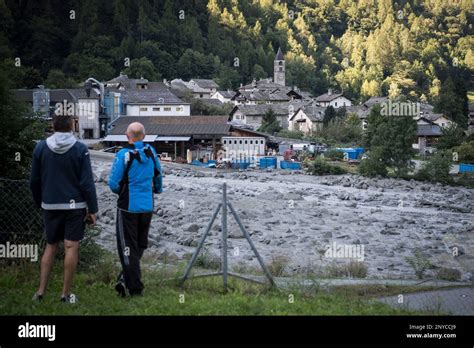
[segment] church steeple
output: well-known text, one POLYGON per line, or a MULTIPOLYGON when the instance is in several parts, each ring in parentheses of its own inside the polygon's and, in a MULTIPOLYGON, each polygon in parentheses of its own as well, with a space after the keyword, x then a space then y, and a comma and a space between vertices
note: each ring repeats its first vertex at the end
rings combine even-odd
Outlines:
POLYGON ((274 62, 274 82, 283 86, 285 86, 285 62, 283 54, 281 49, 279 46, 274 62))

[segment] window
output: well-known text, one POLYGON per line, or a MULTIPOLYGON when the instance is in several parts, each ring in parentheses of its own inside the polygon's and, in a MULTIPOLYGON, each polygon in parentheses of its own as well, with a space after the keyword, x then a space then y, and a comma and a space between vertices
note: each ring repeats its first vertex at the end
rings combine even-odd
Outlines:
POLYGON ((337 106, 337 102, 335 102, 335 106, 337 106))
POLYGON ((242 140, 239 140, 239 144, 242 144, 242 140))
POLYGON ((253 144, 253 140, 250 140, 250 144, 252 145, 253 144))
POLYGON ((280 66, 284 64, 283 63, 281 60, 279 63, 280 66))
POLYGON ((161 108, 159 107, 153 107, 153 111, 160 111, 161 108))
POLYGON ((225 140, 223 140, 223 144, 226 144, 228 142, 225 140))
POLYGON ((171 107, 164 107, 164 111, 171 111, 171 107))
POLYGON ((203 98, 203 94, 198 95, 201 97, 199 98, 203 98))
POLYGON ((148 108, 146 107, 140 107, 139 110, 140 112, 144 112, 148 111, 148 108))
POLYGON ((237 144, 237 140, 234 140, 234 144, 237 144))
POLYGON ((284 68, 280 67, 279 70, 281 72, 284 70, 282 69, 284 68))
POLYGON ((176 111, 179 112, 183 112, 184 111, 184 107, 182 106, 178 106, 177 108, 176 106, 176 111))
POLYGON ((263 140, 261 140, 261 144, 263 144, 263 140))
POLYGON ((248 143, 246 139, 244 143, 247 144, 248 143))

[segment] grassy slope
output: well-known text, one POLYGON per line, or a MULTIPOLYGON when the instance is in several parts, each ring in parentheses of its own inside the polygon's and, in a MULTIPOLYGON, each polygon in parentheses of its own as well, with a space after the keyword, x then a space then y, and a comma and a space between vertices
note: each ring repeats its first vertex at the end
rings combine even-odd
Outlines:
POLYGON ((42 303, 32 303, 31 297, 35 289, 38 277, 37 265, 5 266, 0 275, 0 313, 7 315, 175 315, 381 315, 412 314, 414 313, 395 309, 367 299, 358 298, 356 293, 352 296, 345 294, 331 294, 313 289, 270 290, 262 286, 231 279, 232 290, 225 295, 222 291, 222 278, 206 278, 188 282, 184 291, 177 286, 175 281, 163 281, 171 275, 160 271, 152 271, 144 272, 144 281, 146 285, 145 297, 119 299, 112 288, 112 271, 81 273, 75 278, 74 293, 79 297, 79 302, 71 306, 58 302, 61 285, 61 268, 57 266, 49 288, 49 292, 42 303), (185 295, 185 303, 179 303, 181 293, 185 295), (289 303, 289 293, 294 295, 294 303, 289 303))

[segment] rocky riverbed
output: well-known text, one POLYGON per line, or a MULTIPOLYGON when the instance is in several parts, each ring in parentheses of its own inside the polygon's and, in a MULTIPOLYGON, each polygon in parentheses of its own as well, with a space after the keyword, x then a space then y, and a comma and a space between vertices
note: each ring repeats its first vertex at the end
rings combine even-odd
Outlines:
MULTIPOLYGON (((196 171, 187 166, 178 167, 164 165, 164 193, 155 196, 156 213, 153 218, 149 238, 149 254, 155 254, 169 261, 176 261, 190 256, 222 196, 222 181, 227 181, 228 196, 266 263, 285 260, 285 274, 308 273, 319 273, 335 264, 349 263, 348 259, 327 257, 327 248, 335 243, 339 245, 363 246, 364 263, 368 269, 367 278, 415 279, 415 272, 405 258, 414 256, 416 251, 434 266, 426 271, 426 277, 433 276, 440 267, 460 270, 462 280, 468 282, 474 280, 474 190, 460 187, 454 187, 391 179, 369 179, 353 175, 317 177, 289 171, 255 171, 224 173, 218 170, 196 171)), ((98 223, 102 230, 98 243, 115 252, 115 197, 106 184, 111 162, 92 160, 96 178, 100 209, 98 223)), ((229 213, 229 263, 231 268, 250 269, 258 266, 257 261, 234 220, 229 213)), ((218 258, 220 254, 221 219, 219 214, 204 247, 208 257, 218 258)))

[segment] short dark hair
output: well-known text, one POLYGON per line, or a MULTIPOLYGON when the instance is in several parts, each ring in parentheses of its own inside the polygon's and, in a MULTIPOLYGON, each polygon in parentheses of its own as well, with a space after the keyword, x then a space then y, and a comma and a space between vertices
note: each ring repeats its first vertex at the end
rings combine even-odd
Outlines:
POLYGON ((53 127, 54 131, 59 132, 70 132, 72 129, 72 117, 70 116, 57 115, 53 117, 53 127))

